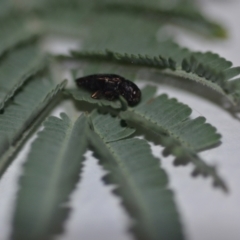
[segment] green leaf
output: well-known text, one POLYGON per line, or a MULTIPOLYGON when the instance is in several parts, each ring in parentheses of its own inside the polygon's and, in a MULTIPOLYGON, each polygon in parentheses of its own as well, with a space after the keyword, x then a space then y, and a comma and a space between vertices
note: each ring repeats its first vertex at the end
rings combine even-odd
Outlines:
POLYGON ((209 52, 204 53, 196 52, 192 52, 185 48, 181 48, 177 45, 170 42, 159 43, 158 53, 161 55, 151 57, 142 55, 124 54, 107 50, 104 52, 97 52, 75 51, 71 52, 73 60, 74 59, 86 60, 90 62, 104 62, 136 67, 143 68, 149 68, 158 70, 158 72, 169 75, 173 77, 184 78, 198 82, 211 88, 225 96, 234 104, 240 100, 236 98, 235 93, 238 89, 233 89, 231 83, 230 79, 239 75, 239 70, 235 68, 231 68, 233 64, 216 54, 209 52))
MULTIPOLYGON (((55 1, 48 2, 50 1, 44 1, 48 4, 43 4, 38 10, 38 21, 40 21, 42 26, 46 32, 51 33, 64 34, 62 35, 82 36, 87 32, 84 28, 83 21, 84 17, 90 13, 88 7, 85 8, 85 2, 83 5, 79 0, 79 4, 75 2, 71 1, 66 2, 62 1, 55 1)), ((87 5, 87 1, 85 1, 87 5)))
POLYGON ((0 17, 4 16, 5 15, 9 12, 11 8, 11 4, 10 1, 6 0, 1 0, 0 3, 0 17))
POLYGON ((175 98, 170 99, 166 94, 163 94, 154 98, 153 95, 154 87, 145 87, 142 91, 142 100, 140 104, 133 108, 128 108, 128 111, 121 112, 121 116, 125 119, 131 119, 136 118, 135 121, 141 123, 142 125, 146 124, 153 129, 159 133, 173 137, 177 139, 184 147, 194 151, 200 151, 218 144, 221 137, 217 132, 216 128, 209 124, 204 122, 207 120, 203 117, 198 117, 194 119, 189 118, 191 114, 192 110, 186 105, 177 101, 175 98))
MULTIPOLYGON (((240 78, 238 78, 233 80, 229 83, 232 85, 230 85, 232 90, 234 91, 234 95, 235 99, 239 99, 238 100, 240 99, 240 78)), ((239 101, 237 102, 239 103, 239 101)))
POLYGON ((61 206, 68 201, 69 195, 73 190, 79 178, 79 173, 82 167, 83 155, 86 150, 86 118, 82 115, 74 123, 65 113, 61 113, 61 118, 51 117, 44 123, 44 130, 38 134, 38 138, 33 143, 30 153, 24 166, 24 173, 20 180, 20 190, 17 197, 16 207, 13 220, 14 226, 12 239, 16 240, 20 239, 35 240, 49 239, 54 234, 62 232, 63 223, 69 213, 70 208, 61 206))
POLYGON ((202 15, 198 8, 188 2, 187 4, 180 0, 178 4, 174 1, 159 1, 131 1, 93 1, 46 1, 45 7, 38 8, 39 17, 43 26, 47 31, 80 36, 84 43, 84 49, 89 46, 92 50, 95 44, 100 49, 110 48, 116 51, 128 51, 129 48, 140 49, 144 48, 146 50, 149 48, 155 49, 149 44, 153 44, 157 47, 156 33, 159 28, 167 24, 173 24, 179 26, 183 26, 188 29, 193 30, 198 33, 216 37, 225 37, 226 33, 223 27, 209 20, 202 15), (124 38, 121 36, 127 36, 131 34, 131 38, 124 38), (120 49, 113 46, 122 48, 123 44, 125 48, 120 49))
POLYGON ((89 138, 94 148, 101 157, 100 162, 109 173, 105 178, 106 183, 113 183, 118 185, 114 192, 120 196, 123 200, 123 204, 134 219, 134 224, 132 230, 138 239, 148 240, 171 239, 184 239, 178 214, 174 200, 173 192, 168 189, 168 182, 166 174, 159 166, 159 161, 152 156, 149 145, 145 140, 135 139, 130 139, 120 140, 128 136, 133 130, 124 128, 120 126, 120 121, 115 118, 98 115, 96 113, 91 116, 93 131, 89 133, 89 138), (109 136, 105 125, 110 126, 112 135, 116 134, 109 143, 109 136))
POLYGON ((219 143, 221 135, 216 132, 216 128, 205 122, 206 118, 200 117, 194 119, 190 119, 191 110, 188 106, 178 102, 176 99, 169 99, 167 95, 163 94, 155 98, 154 99, 151 95, 153 91, 152 88, 146 88, 142 90, 142 103, 134 108, 129 108, 125 111, 120 113, 120 117, 125 120, 141 126, 157 134, 160 144, 166 147, 165 152, 172 154, 178 158, 176 159, 185 159, 185 161, 191 161, 196 168, 194 172, 204 175, 208 175, 212 177, 214 181, 214 185, 221 187, 225 191, 226 187, 223 180, 218 176, 214 168, 206 164, 197 156, 196 152, 209 148, 219 143))
POLYGON ((36 39, 36 32, 35 32, 29 28, 31 27, 28 26, 25 18, 17 16, 13 14, 9 14, 9 15, 2 17, 0 17, 0 31, 1 35, 0 40, 0 56, 1 56, 5 53, 10 50, 14 47, 32 39, 36 39))
POLYGON ((156 33, 160 27, 158 22, 149 22, 142 19, 137 19, 129 14, 118 15, 114 14, 106 14, 90 7, 85 7, 85 3, 81 6, 70 6, 66 4, 66 6, 58 6, 52 11, 50 7, 47 11, 40 12, 39 17, 40 21, 42 21, 42 25, 46 32, 65 34, 77 36, 84 49, 92 49, 96 50, 109 48, 114 49, 117 51, 126 51, 138 53, 140 51, 150 53, 154 53, 158 45, 158 42, 156 38, 156 33), (131 38, 124 36, 128 36, 131 35, 131 38))
POLYGON ((201 14, 198 9, 193 6, 189 7, 190 4, 175 4, 175 7, 167 8, 159 4, 152 4, 152 7, 148 2, 144 3, 138 1, 138 3, 134 2, 126 1, 107 1, 106 5, 103 3, 102 9, 104 9, 106 13, 109 12, 117 14, 122 14, 126 12, 136 17, 154 21, 158 20, 158 22, 166 24, 171 24, 184 27, 188 29, 192 30, 198 33, 201 33, 208 36, 215 37, 226 38, 226 31, 223 27, 216 23, 209 20, 201 14))
POLYGON ((94 104, 95 104, 101 107, 102 106, 108 107, 108 106, 115 109, 121 109, 122 107, 121 101, 120 100, 110 101, 106 99, 103 98, 99 99, 95 99, 91 97, 92 93, 82 88, 78 88, 80 89, 68 89, 64 91, 67 94, 71 95, 75 100, 80 101, 88 102, 94 104))
POLYGON ((9 103, 2 114, 0 114, 0 177, 9 164, 13 153, 17 151, 21 144, 28 136, 32 126, 34 126, 34 122, 39 122, 38 119, 42 120, 41 117, 45 108, 51 103, 57 93, 66 85, 66 80, 56 86, 54 84, 43 77, 36 77, 28 83, 15 97, 13 101, 9 103))
POLYGON ((13 96, 17 89, 21 87, 28 78, 35 74, 43 68, 45 64, 44 61, 43 54, 40 53, 35 45, 27 45, 29 46, 22 47, 10 52, 1 60, 0 69, 0 111, 4 107, 5 103, 13 96))
POLYGON ((108 143, 116 141, 127 137, 131 135, 135 132, 135 129, 132 129, 123 125, 123 124, 119 119, 115 117, 115 118, 108 114, 102 115, 104 114, 98 114, 98 112, 97 111, 93 111, 89 117, 91 125, 96 133, 100 136, 103 136, 105 142, 108 143), (105 122, 105 124, 102 123, 105 122))
POLYGON ((227 79, 231 79, 235 77, 236 76, 240 75, 240 67, 232 67, 234 68, 226 69, 224 72, 225 76, 227 79))

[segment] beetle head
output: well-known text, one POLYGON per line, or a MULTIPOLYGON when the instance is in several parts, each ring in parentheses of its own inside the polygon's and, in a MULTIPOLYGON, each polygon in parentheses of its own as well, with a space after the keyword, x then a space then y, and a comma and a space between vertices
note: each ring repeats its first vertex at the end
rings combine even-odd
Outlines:
POLYGON ((141 96, 141 92, 139 88, 133 83, 131 81, 125 80, 121 85, 121 94, 127 101, 130 106, 133 106, 140 102, 141 96))

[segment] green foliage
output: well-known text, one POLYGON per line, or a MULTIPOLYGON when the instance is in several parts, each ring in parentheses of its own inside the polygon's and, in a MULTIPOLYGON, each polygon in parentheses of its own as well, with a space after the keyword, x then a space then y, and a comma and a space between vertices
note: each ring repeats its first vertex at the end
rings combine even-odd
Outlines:
MULTIPOLYGON (((216 128, 206 122, 205 117, 199 117, 194 119, 190 119, 190 115, 192 111, 187 105, 180 103, 175 99, 169 99, 165 93, 155 98, 153 97, 156 91, 156 87, 147 87, 142 90, 142 99, 140 104, 133 108, 125 106, 126 108, 123 106, 117 110, 124 110, 117 114, 136 128, 137 125, 143 127, 147 131, 157 136, 153 139, 158 143, 165 147, 164 154, 173 154, 176 158, 176 162, 183 163, 192 162, 195 168, 192 174, 197 175, 210 176, 213 180, 213 185, 221 188, 225 191, 227 191, 226 185, 213 166, 208 166, 197 154, 197 152, 213 147, 220 143, 221 135, 216 132, 216 128)), ((85 90, 80 90, 74 97, 76 100, 96 103, 101 106, 109 106, 112 102, 106 101, 104 98, 96 100, 91 98, 90 94, 87 92, 82 95, 80 94, 85 90), (105 103, 109 102, 109 105, 105 103)), ((106 125, 109 134, 115 130, 110 128, 107 122, 106 125)), ((78 90, 71 90, 72 93, 78 90)))
POLYGON ((179 3, 175 6, 170 8, 163 7, 159 7, 156 3, 152 6, 148 3, 140 4, 135 2, 131 3, 127 1, 123 3, 125 1, 114 2, 110 1, 106 5, 102 7, 106 12, 112 12, 122 14, 123 12, 127 12, 130 14, 140 18, 144 18, 148 20, 156 21, 157 19, 161 23, 171 24, 184 27, 193 31, 204 34, 208 36, 214 37, 225 38, 226 36, 226 32, 224 28, 218 24, 213 22, 209 20, 205 17, 195 8, 188 3, 187 4, 179 3))
POLYGON ((167 95, 163 94, 153 99, 153 94, 156 89, 152 87, 148 87, 142 90, 142 102, 136 108, 128 108, 127 110, 120 113, 122 119, 138 124, 157 135, 157 141, 165 147, 165 153, 172 154, 181 162, 186 162, 190 161, 195 165, 194 175, 201 174, 204 176, 212 176, 214 185, 220 187, 227 192, 227 188, 223 180, 219 177, 214 168, 205 164, 197 154, 197 152, 211 147, 219 143, 221 136, 217 133, 215 128, 209 124, 204 122, 207 120, 203 117, 199 117, 194 119, 190 119, 191 109, 187 106, 179 102, 175 99, 169 99, 167 95))
POLYGON ((28 133, 31 128, 34 121, 41 117, 42 112, 60 90, 64 87, 66 83, 65 81, 61 83, 56 86, 53 83, 42 77, 36 77, 30 81, 22 90, 18 92, 13 101, 9 102, 9 103, 4 110, 4 112, 0 114, 0 127, 1 125, 0 133, 0 174, 1 176, 8 165, 11 155, 15 152, 21 143, 28 135, 28 133))
MULTIPOLYGON (((203 117, 199 117, 195 119, 190 119, 189 117, 192 111, 187 105, 180 103, 175 99, 169 99, 167 95, 163 94, 155 98, 153 96, 151 92, 153 87, 148 87, 142 90, 142 102, 134 108, 129 108, 125 111, 120 113, 121 117, 126 120, 133 121, 140 124, 153 131, 164 136, 175 138, 183 148, 187 149, 190 151, 198 151, 203 150, 212 146, 218 144, 221 136, 217 133, 215 128, 209 124, 205 123, 206 119, 203 117)), ((177 157, 181 157, 181 153, 179 152, 177 157)), ((156 91, 156 88, 153 89, 156 91)))
MULTIPOLYGON (((240 67, 233 68, 232 63, 210 52, 205 53, 195 52, 180 47, 171 41, 164 42, 157 40, 157 32, 167 24, 180 25, 214 37, 223 37, 225 33, 222 27, 204 17, 192 0, 169 1, 143 0, 138 1, 132 0, 83 0, 47 0, 39 1, 25 0, 13 1, 1 0, 0 5, 0 174, 1 176, 23 143, 43 120, 53 106, 60 98, 58 93, 66 86, 66 81, 59 82, 59 78, 52 80, 43 70, 47 64, 51 73, 64 67, 84 70, 84 75, 98 73, 116 73, 135 81, 142 67, 150 74, 154 69, 157 73, 169 75, 173 78, 186 78, 203 84, 226 96, 233 103, 238 103, 240 96, 240 79, 233 80, 240 74, 240 67), (51 64, 52 58, 44 58, 44 38, 57 33, 66 38, 75 36, 81 44, 81 49, 63 57, 65 65, 58 61, 51 64)), ((115 101, 91 98, 91 93, 82 89, 68 89, 63 91, 78 101, 90 103, 95 107, 115 115, 103 115, 95 110, 90 113, 91 107, 87 111, 87 117, 82 115, 77 120, 69 118, 65 113, 61 113, 61 118, 49 117, 34 143, 23 168, 24 173, 20 180, 20 190, 17 196, 16 207, 14 214, 12 239, 40 240, 53 238, 55 234, 63 232, 63 224, 69 214, 69 208, 63 207, 78 180, 82 165, 83 155, 89 143, 100 157, 100 163, 108 172, 104 179, 106 183, 118 185, 114 192, 122 198, 123 204, 135 222, 132 229, 136 239, 148 240, 171 239, 184 239, 182 228, 173 193, 168 187, 168 179, 165 172, 160 168, 158 159, 154 158, 146 140, 133 138, 133 134, 156 134, 157 143, 165 147, 163 155, 173 154, 177 161, 185 163, 191 161, 195 167, 193 174, 211 175, 215 185, 227 190, 225 184, 218 175, 215 168, 204 163, 197 153, 220 143, 220 136, 214 127, 207 123, 205 118, 190 119, 191 109, 175 99, 169 99, 166 94, 154 97, 156 89, 148 86, 143 91, 142 101, 138 106, 130 108, 122 97, 115 101), (141 126, 148 129, 141 132, 141 126)))
POLYGON ((142 19, 137 19, 128 14, 119 15, 113 14, 106 14, 103 12, 90 9, 85 7, 64 6, 61 8, 58 7, 55 11, 48 10, 39 14, 39 19, 42 23, 43 28, 48 32, 60 34, 67 34, 73 36, 77 36, 84 49, 89 49, 99 50, 107 48, 115 49, 117 51, 131 51, 145 53, 154 53, 154 47, 157 47, 158 43, 156 36, 156 33, 160 26, 158 22, 151 23, 142 19), (125 37, 131 35, 131 38, 125 37))
POLYGON ((2 0, 0 3, 0 17, 5 15, 11 8, 10 1, 6 0, 2 0))
POLYGON ((135 220, 132 230, 138 239, 147 240, 172 239, 183 239, 183 236, 178 215, 173 198, 173 194, 167 187, 168 179, 163 169, 159 168, 159 161, 152 156, 148 143, 144 140, 134 138, 123 140, 131 134, 133 130, 125 127, 121 127, 119 119, 108 116, 100 115, 95 112, 90 115, 92 126, 94 132, 90 132, 89 137, 93 146, 102 158, 100 162, 107 171, 111 172, 104 178, 105 182, 117 184, 117 188, 113 191, 122 198, 124 205, 135 220), (108 132, 105 125, 110 127, 108 132))
POLYGON ((43 56, 39 51, 35 45, 28 45, 10 52, 2 59, 2 63, 0 66, 0 79, 2 79, 0 86, 0 110, 3 108, 6 101, 13 96, 17 89, 21 87, 27 79, 36 73, 43 68, 44 64, 45 64, 43 56))
MULTIPOLYGON (((121 40, 128 41, 134 40, 136 35, 141 32, 143 37, 144 33, 141 29, 145 29, 145 34, 149 37, 154 35, 159 27, 169 24, 179 25, 198 33, 213 37, 225 37, 226 33, 223 27, 207 19, 201 13, 190 1, 179 1, 174 4, 168 1, 137 1, 109 1, 104 0, 100 1, 93 0, 89 1, 64 1, 66 0, 56 1, 53 0, 49 1, 42 1, 42 4, 34 4, 38 11, 38 15, 46 29, 55 32, 84 36, 85 46, 91 44, 96 44, 96 41, 92 41, 97 35, 98 39, 98 46, 104 44, 104 39, 107 40, 108 47, 112 47, 115 41, 121 42, 119 38, 115 34, 123 34, 131 31, 132 37, 127 40, 122 35, 121 40), (118 21, 118 29, 114 28, 118 21), (110 40, 108 36, 113 37, 110 40), (108 32, 108 34, 103 34, 108 32)), ((134 42, 139 44, 145 40, 141 38, 134 42)), ((155 46, 157 46, 156 42, 155 40, 155 46)), ((115 44, 116 47, 120 45, 115 44)))
POLYGON ((44 130, 38 134, 38 138, 34 142, 27 160, 24 167, 24 173, 20 180, 20 190, 18 194, 17 202, 14 217, 14 231, 12 237, 15 240, 19 239, 36 240, 48 239, 51 235, 62 232, 63 222, 69 214, 69 208, 61 206, 64 203, 66 203, 79 178, 79 173, 82 167, 83 155, 86 150, 86 119, 82 114, 74 123, 66 114, 62 113, 60 118, 50 116, 44 124, 44 130))
POLYGON ((98 134, 101 139, 104 139, 104 142, 108 143, 117 141, 128 137, 132 135, 135 131, 134 129, 128 127, 123 125, 119 119, 115 117, 113 117, 109 114, 104 115, 100 114, 99 115, 97 111, 93 111, 89 117, 90 121, 89 121, 91 129, 96 133, 98 134))
POLYGON ((0 57, 5 53, 10 50, 17 45, 23 44, 22 43, 36 38, 36 33, 27 25, 26 18, 17 16, 17 15, 12 14, 2 17, 0 15, 0 31, 1 35, 0 40, 0 57))
POLYGON ((232 83, 230 80, 240 74, 239 68, 233 68, 231 62, 226 60, 218 55, 210 52, 203 53, 199 52, 192 52, 185 48, 181 48, 176 44, 169 42, 164 42, 159 44, 159 55, 152 57, 140 55, 127 54, 123 54, 107 50, 104 52, 96 52, 74 51, 71 52, 71 56, 75 59, 81 59, 91 61, 105 62, 137 67, 152 68, 157 70, 161 73, 169 75, 173 77, 184 78, 198 82, 211 88, 225 96, 234 104, 240 100, 236 93, 238 89, 232 87, 232 83))

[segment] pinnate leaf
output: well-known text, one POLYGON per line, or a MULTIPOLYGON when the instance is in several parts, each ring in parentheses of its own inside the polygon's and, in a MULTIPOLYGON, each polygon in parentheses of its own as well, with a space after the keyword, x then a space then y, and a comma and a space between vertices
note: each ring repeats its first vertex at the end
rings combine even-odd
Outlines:
POLYGON ((121 127, 117 118, 101 116, 95 114, 91 116, 91 122, 93 131, 89 132, 89 138, 95 150, 100 156, 100 162, 109 173, 104 178, 106 183, 114 183, 118 187, 113 191, 123 199, 123 204, 133 218, 135 222, 132 229, 137 239, 149 240, 170 239, 184 239, 178 214, 173 198, 173 193, 167 187, 168 180, 166 174, 159 166, 159 161, 152 156, 148 143, 144 140, 132 138, 128 139, 122 139, 128 137, 132 130, 121 127), (110 126, 112 134, 118 134, 118 138, 114 137, 115 141, 109 142, 108 135, 105 129, 106 124, 110 126))
POLYGON ((74 123, 65 113, 61 113, 61 118, 51 117, 44 123, 44 130, 38 134, 38 138, 33 142, 31 150, 24 167, 24 173, 20 180, 20 189, 18 194, 13 223, 14 227, 12 237, 13 240, 21 239, 36 240, 49 239, 54 234, 62 232, 63 223, 69 213, 69 208, 61 205, 67 202, 69 196, 78 181, 83 159, 83 155, 86 150, 87 145, 85 132, 86 128, 86 119, 82 114, 74 123))

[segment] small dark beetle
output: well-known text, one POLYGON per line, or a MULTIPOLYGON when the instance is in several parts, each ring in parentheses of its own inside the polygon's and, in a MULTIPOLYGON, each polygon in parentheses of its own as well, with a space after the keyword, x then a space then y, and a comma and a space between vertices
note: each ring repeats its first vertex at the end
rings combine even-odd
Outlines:
POLYGON ((92 98, 100 98, 100 96, 104 96, 106 99, 110 100, 114 100, 118 98, 120 94, 121 95, 127 100, 128 104, 132 106, 138 104, 141 98, 141 92, 139 88, 132 82, 118 75, 112 74, 95 74, 76 79, 76 84, 77 82, 78 87, 82 87, 95 92, 92 94, 92 98))

